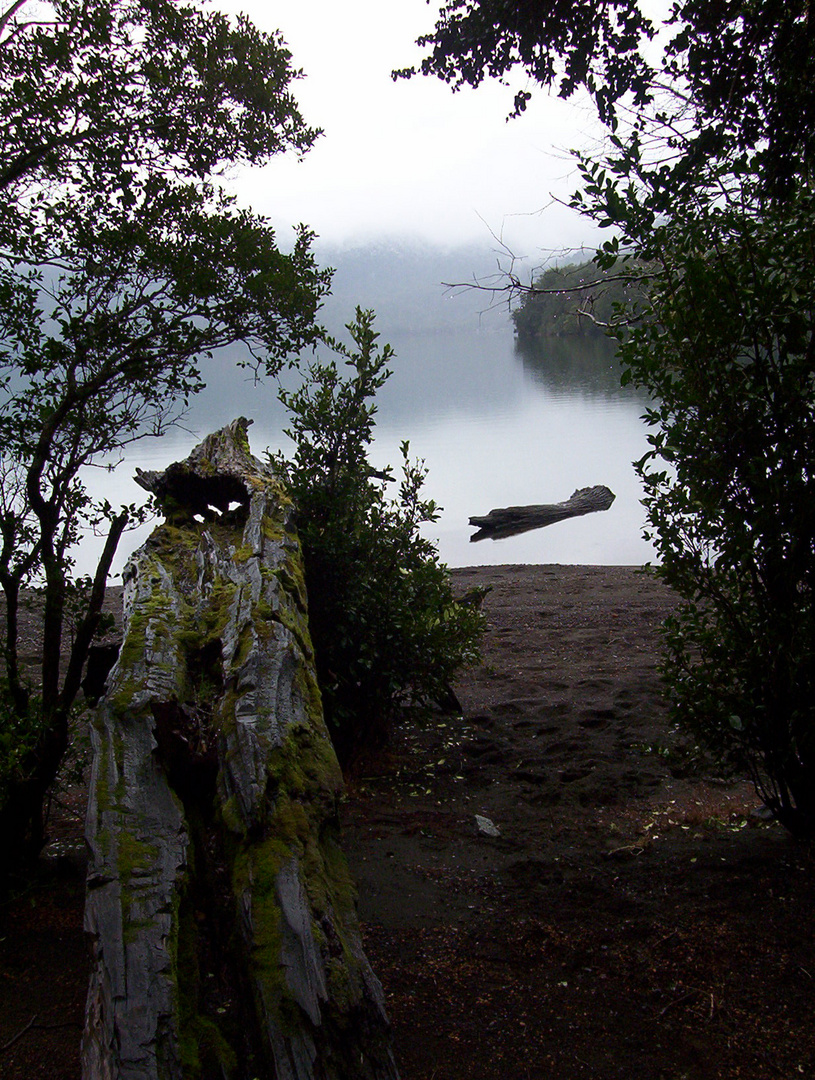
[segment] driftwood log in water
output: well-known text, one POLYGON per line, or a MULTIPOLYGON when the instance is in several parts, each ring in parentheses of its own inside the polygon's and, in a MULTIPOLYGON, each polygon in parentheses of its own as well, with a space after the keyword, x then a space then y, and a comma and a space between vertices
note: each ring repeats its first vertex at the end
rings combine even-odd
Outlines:
POLYGON ((616 497, 607 486, 599 485, 576 490, 568 500, 559 503, 509 507, 491 510, 487 516, 474 516, 469 518, 470 525, 479 528, 477 532, 470 537, 471 542, 489 538, 500 539, 547 526, 558 521, 598 511, 608 510, 616 497))
POLYGON ((382 991, 365 958, 357 922, 354 887, 339 845, 338 804, 343 782, 324 723, 309 633, 301 556, 290 503, 273 473, 250 454, 245 419, 207 438, 186 461, 139 478, 156 496, 167 518, 129 562, 124 577, 124 640, 92 729, 94 753, 87 832, 91 852, 85 923, 94 950, 82 1054, 84 1080, 200 1080, 211 1077, 274 1077, 278 1080, 396 1080, 382 991))

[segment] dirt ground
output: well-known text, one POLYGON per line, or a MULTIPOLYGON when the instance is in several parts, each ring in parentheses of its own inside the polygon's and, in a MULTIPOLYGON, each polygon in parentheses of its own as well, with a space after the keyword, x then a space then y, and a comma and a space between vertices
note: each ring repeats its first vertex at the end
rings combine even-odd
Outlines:
MULTIPOLYGON (((812 932, 815 873, 810 851, 762 819, 751 787, 718 780, 667 722, 656 670, 657 629, 673 598, 657 581, 629 568, 503 566, 454 571, 458 586, 491 585, 484 607, 489 624, 483 663, 456 684, 463 716, 405 717, 386 753, 350 778, 344 812, 345 847, 359 886, 359 908, 368 955, 385 988, 403 1080, 618 1080, 749 1080, 815 1078, 815 943, 812 932)), ((0 912, 0 1075, 6 1080, 75 1080, 88 963, 83 936, 82 788, 63 793, 38 880, 22 882, 0 912)))

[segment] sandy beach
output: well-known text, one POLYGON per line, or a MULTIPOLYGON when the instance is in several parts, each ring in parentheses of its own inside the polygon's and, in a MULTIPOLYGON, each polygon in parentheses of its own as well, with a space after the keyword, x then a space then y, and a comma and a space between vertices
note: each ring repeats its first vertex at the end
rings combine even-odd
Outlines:
MULTIPOLYGON (((669 724, 658 673, 658 628, 675 599, 654 577, 626 567, 500 566, 454 570, 456 588, 491 587, 483 608, 489 621, 482 663, 456 682, 463 715, 405 716, 384 755, 363 764, 350 779, 343 814, 345 848, 359 888, 359 908, 369 959, 384 985, 403 1080, 589 1080, 758 1080, 815 1076, 815 943, 812 936, 813 866, 809 852, 757 815, 751 786, 722 779, 669 724)), ((82 810, 85 792, 79 786, 61 795, 41 882, 0 912, 0 1075, 9 1080, 76 1080, 87 968, 82 929, 82 810)))

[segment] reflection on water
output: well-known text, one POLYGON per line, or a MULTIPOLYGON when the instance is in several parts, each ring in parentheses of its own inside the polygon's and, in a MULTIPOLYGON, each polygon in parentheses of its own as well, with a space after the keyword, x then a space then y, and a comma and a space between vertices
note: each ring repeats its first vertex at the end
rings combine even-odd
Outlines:
POLYGON ((631 390, 620 385, 621 368, 616 355, 616 343, 603 336, 593 335, 554 337, 544 342, 516 341, 515 351, 526 372, 549 393, 567 395, 577 393, 614 398, 631 394, 631 390))
MULTIPOLYGON (((425 459, 429 472, 426 490, 444 509, 440 522, 430 531, 438 540, 442 559, 452 566, 510 563, 642 564, 654 554, 641 537, 642 520, 641 491, 630 463, 646 451, 642 398, 621 384, 612 345, 599 338, 554 339, 541 350, 517 346, 508 319, 479 330, 426 333, 383 330, 381 341, 390 341, 397 353, 393 377, 381 392, 373 457, 378 466, 398 461, 401 440, 410 439, 412 455, 425 459), (606 484, 618 497, 610 510, 504 540, 470 544, 469 515, 483 515, 494 507, 562 501, 578 487, 606 484)), ((195 401, 184 427, 157 443, 136 443, 113 478, 94 473, 92 487, 114 502, 132 502, 142 494, 130 479, 136 468, 160 468, 182 457, 205 435, 242 414, 255 419, 250 434, 254 453, 290 446, 282 432, 287 420, 272 386, 257 385, 235 368, 234 358, 224 353, 211 361, 204 374, 209 388, 195 401)), ((144 532, 131 535, 116 568, 142 539, 144 532)))

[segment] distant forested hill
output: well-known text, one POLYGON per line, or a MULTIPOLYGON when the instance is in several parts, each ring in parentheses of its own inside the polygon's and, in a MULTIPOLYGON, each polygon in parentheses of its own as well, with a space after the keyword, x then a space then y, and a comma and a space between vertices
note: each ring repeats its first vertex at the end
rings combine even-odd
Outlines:
POLYGON ((512 316, 518 338, 524 341, 578 335, 604 335, 602 324, 612 322, 616 305, 631 298, 637 285, 615 279, 619 274, 619 268, 605 273, 591 261, 549 268, 535 279, 532 292, 525 294, 519 307, 513 311, 512 316))

